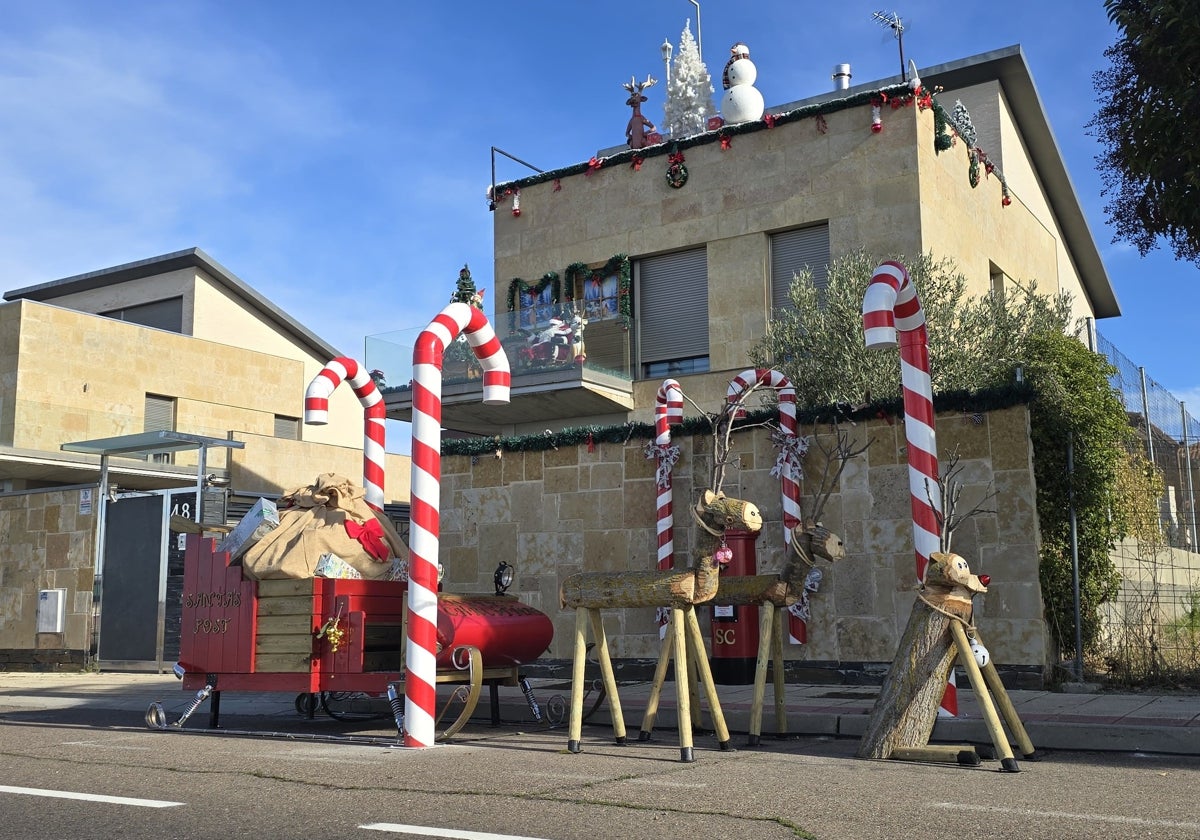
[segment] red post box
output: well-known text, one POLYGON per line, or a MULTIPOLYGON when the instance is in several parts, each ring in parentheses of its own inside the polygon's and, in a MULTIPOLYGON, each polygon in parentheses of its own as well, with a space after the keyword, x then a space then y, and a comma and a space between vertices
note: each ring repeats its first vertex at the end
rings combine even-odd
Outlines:
MULTIPOLYGON (((727 685, 745 685, 753 683, 758 649, 758 606, 721 605, 719 593, 711 608, 711 627, 712 671, 715 683, 727 685)), ((733 555, 731 561, 721 572, 722 576, 756 575, 756 561, 755 542, 760 532, 730 530, 725 532, 725 541, 733 555)))

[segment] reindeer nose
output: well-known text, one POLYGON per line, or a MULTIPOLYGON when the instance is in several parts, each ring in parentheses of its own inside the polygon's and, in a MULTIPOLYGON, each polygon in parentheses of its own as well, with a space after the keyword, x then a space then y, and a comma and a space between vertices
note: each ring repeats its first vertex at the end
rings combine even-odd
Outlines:
POLYGON ((988 586, 991 579, 989 575, 981 574, 977 576, 984 587, 988 586))

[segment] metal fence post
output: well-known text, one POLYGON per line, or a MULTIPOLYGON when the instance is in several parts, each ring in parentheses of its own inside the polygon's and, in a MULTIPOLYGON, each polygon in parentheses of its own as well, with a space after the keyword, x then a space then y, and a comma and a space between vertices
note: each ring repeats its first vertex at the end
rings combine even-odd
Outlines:
POLYGON ((1146 424, 1148 455, 1149 461, 1154 465, 1155 459, 1153 437, 1148 407, 1148 401, 1145 368, 1139 365, 1138 369, 1140 380, 1143 412, 1143 418, 1146 424))
POLYGON ((1075 672, 1078 681, 1083 682, 1083 661, 1081 619, 1081 602, 1077 523, 1075 504, 1074 482, 1073 434, 1072 430, 1068 436, 1067 467, 1068 471, 1070 540, 1071 544, 1073 593, 1075 655, 1075 672))
POLYGON ((1182 422, 1182 439, 1184 448, 1187 479, 1187 492, 1188 496, 1190 529, 1188 544, 1189 549, 1193 551, 1197 549, 1196 517, 1192 473, 1192 464, 1188 431, 1188 415, 1185 402, 1181 401, 1180 405, 1182 422))

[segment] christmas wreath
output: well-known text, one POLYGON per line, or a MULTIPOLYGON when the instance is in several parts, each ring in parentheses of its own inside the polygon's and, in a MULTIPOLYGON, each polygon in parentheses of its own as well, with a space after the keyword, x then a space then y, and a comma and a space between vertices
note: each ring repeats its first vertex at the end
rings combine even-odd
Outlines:
POLYGON ((669 164, 666 174, 666 179, 669 186, 676 189, 680 188, 685 185, 688 179, 688 171, 684 163, 685 158, 682 152, 676 151, 670 153, 668 158, 669 164))

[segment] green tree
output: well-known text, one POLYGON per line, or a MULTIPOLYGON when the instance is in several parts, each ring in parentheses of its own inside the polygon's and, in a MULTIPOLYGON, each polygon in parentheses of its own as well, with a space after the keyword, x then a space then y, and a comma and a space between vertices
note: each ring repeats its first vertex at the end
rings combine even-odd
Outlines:
MULTIPOLYGON (((796 277, 789 290, 790 307, 776 311, 764 337, 750 353, 757 366, 773 366, 787 375, 794 385, 800 403, 815 406, 844 402, 855 404, 900 396, 898 351, 867 350, 862 331, 862 300, 879 259, 860 252, 837 259, 829 266, 827 286, 817 290, 808 274, 796 277)), ((1033 289, 1016 285, 1006 293, 972 297, 967 294, 967 280, 951 262, 927 255, 913 260, 903 260, 926 313, 932 382, 934 392, 967 391, 1012 384, 1015 369, 1024 363, 1027 337, 1043 330, 1066 332, 1070 323, 1069 297, 1040 295, 1033 289)))
POLYGON ((1114 240, 1132 243, 1144 257, 1160 238, 1167 240, 1180 260, 1200 261, 1200 146, 1190 140, 1200 128, 1200 91, 1190 70, 1200 64, 1200 17, 1194 0, 1161 0, 1151 3, 1140 0, 1105 0, 1108 17, 1121 31, 1120 39, 1104 52, 1110 68, 1092 75, 1101 107, 1087 126, 1106 149, 1097 159, 1104 185, 1102 195, 1109 198, 1105 210, 1115 230, 1114 240))

